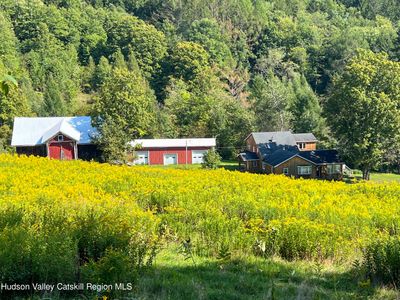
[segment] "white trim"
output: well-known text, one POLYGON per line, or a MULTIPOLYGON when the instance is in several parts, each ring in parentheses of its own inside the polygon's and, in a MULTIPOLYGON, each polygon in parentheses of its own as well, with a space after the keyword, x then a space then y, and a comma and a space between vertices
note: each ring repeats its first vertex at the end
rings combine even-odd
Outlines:
POLYGON ((165 163, 165 156, 168 155, 175 155, 176 159, 176 164, 167 164, 170 165, 178 165, 179 163, 179 157, 178 153, 164 153, 163 156, 163 165, 168 165, 166 164, 165 163))

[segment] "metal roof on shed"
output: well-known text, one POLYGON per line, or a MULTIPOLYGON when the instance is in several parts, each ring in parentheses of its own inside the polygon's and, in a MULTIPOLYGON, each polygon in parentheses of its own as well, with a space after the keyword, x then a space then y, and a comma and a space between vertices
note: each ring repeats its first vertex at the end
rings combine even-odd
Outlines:
POLYGON ((14 125, 11 146, 32 146, 44 144, 48 139, 60 132, 71 138, 76 139, 78 144, 91 144, 91 137, 97 132, 95 128, 92 127, 91 122, 91 118, 87 116, 81 116, 79 117, 16 117, 14 120, 14 125))
POLYGON ((183 138, 181 139, 137 139, 131 142, 131 146, 139 146, 139 145, 143 148, 158 148, 191 147, 216 147, 216 138, 183 138))

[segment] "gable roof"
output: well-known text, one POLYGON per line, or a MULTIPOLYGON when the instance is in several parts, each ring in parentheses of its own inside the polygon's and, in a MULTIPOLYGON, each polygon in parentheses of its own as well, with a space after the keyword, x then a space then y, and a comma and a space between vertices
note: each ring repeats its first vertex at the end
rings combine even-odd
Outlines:
POLYGON ((274 167, 293 157, 297 155, 297 154, 298 153, 290 151, 281 149, 279 150, 277 150, 270 155, 269 155, 264 158, 264 162, 274 167))
POLYGON ((33 117, 16 117, 14 120, 14 125, 11 146, 32 146, 44 144, 49 139, 60 132, 77 141, 78 144, 90 144, 92 136, 97 133, 96 129, 91 126, 91 118, 87 116, 82 116, 80 117, 41 117, 37 118, 33 117))
POLYGON ((61 133, 76 141, 80 141, 80 132, 78 131, 73 127, 66 121, 65 120, 61 120, 57 123, 43 134, 43 135, 41 140, 43 144, 59 133, 61 133))
POLYGON ((181 148, 188 147, 216 147, 216 138, 183 138, 181 139, 137 139, 131 142, 131 146, 136 146, 141 145, 142 148, 170 148, 177 147, 181 148))

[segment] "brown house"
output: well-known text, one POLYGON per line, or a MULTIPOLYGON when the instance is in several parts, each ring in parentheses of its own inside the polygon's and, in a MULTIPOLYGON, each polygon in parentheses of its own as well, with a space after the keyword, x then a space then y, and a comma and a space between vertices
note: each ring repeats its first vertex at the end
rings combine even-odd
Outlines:
POLYGON ((246 150, 240 153, 238 157, 240 166, 243 171, 258 173, 275 174, 282 174, 295 177, 313 178, 342 180, 345 163, 341 160, 336 150, 317 150, 317 143, 318 141, 312 133, 308 133, 294 134, 288 131, 281 132, 259 132, 251 133, 246 139, 246 150))

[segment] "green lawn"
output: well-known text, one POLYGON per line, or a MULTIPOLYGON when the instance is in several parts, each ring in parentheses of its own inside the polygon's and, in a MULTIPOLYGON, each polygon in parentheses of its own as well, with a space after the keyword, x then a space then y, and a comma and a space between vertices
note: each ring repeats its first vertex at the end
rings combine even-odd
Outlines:
POLYGON ((375 182, 400 182, 400 176, 399 174, 389 173, 372 173, 371 176, 371 180, 375 182))
MULTIPOLYGON (((371 173, 371 178, 369 179, 373 182, 379 183, 388 182, 400 182, 400 176, 399 174, 391 173, 381 173, 373 172, 375 173, 371 173)), ((362 175, 361 171, 358 170, 354 170, 354 177, 358 180, 362 180, 362 175)))
POLYGON ((286 299, 399 299, 400 294, 394 291, 373 287, 369 282, 362 279, 358 273, 345 266, 333 266, 327 263, 321 264, 302 261, 292 262, 286 262, 279 259, 266 259, 251 257, 235 258, 226 263, 222 260, 202 258, 187 259, 178 251, 178 247, 170 247, 159 254, 153 266, 146 271, 139 279, 137 291, 132 295, 137 299, 286 299))

